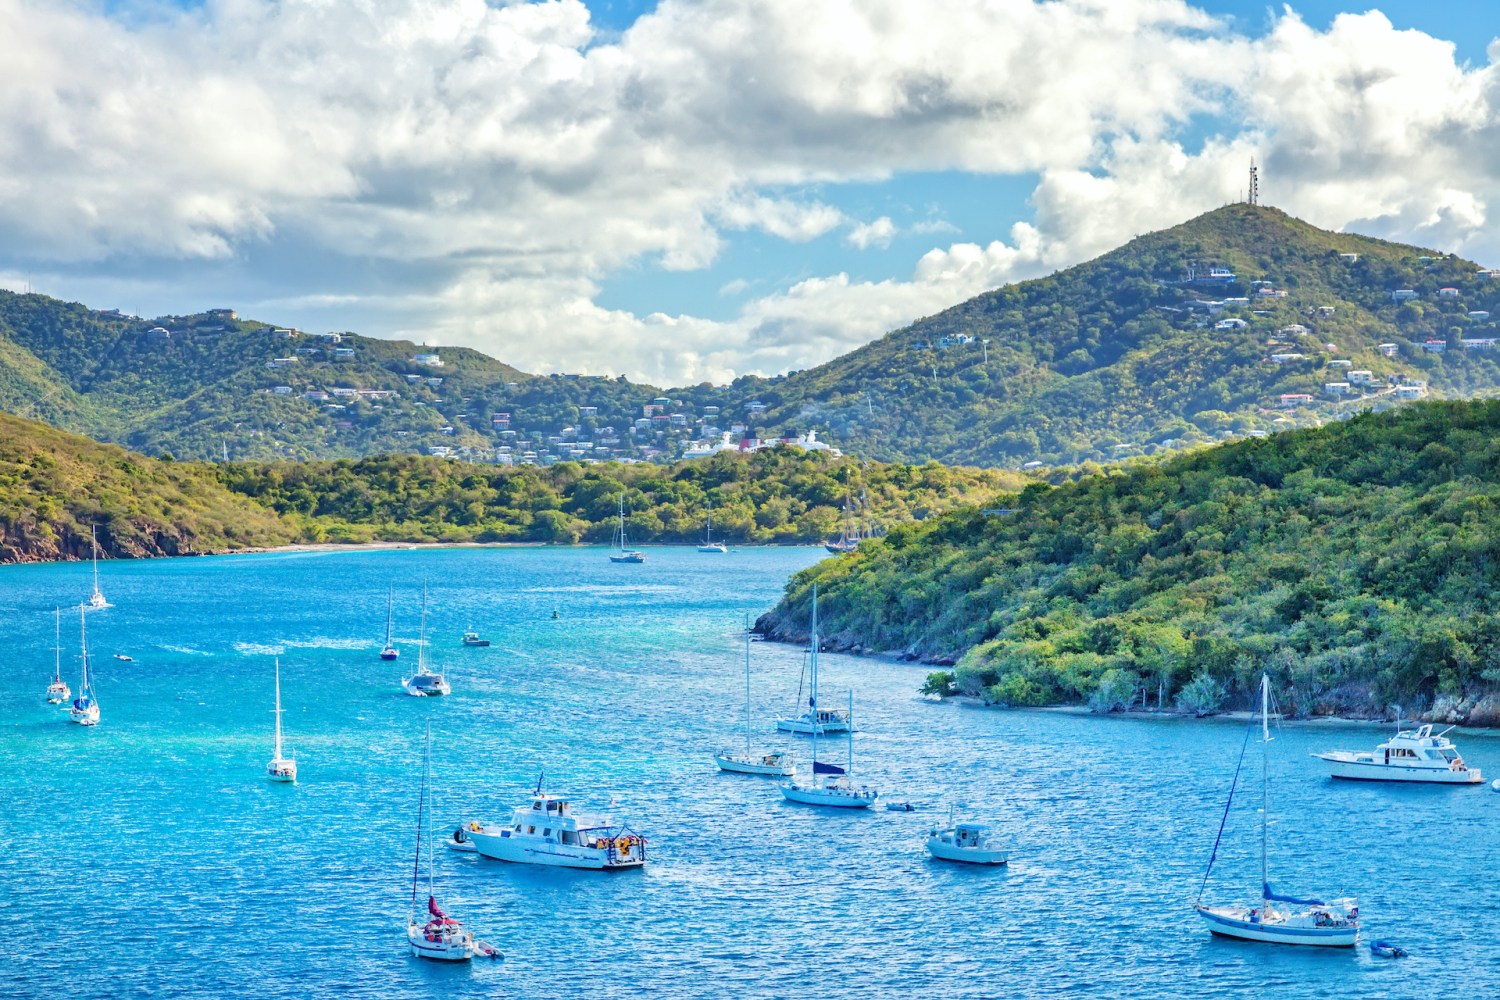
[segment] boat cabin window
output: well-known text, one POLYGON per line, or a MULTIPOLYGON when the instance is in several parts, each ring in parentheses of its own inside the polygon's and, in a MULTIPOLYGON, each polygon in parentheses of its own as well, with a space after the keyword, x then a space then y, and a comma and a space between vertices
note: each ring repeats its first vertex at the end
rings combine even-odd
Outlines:
POLYGON ((528 834, 536 834, 536 827, 532 825, 528 825, 525 832, 528 834))
POLYGON ((1438 752, 1445 761, 1451 762, 1458 758, 1456 750, 1448 749, 1443 749, 1438 752))

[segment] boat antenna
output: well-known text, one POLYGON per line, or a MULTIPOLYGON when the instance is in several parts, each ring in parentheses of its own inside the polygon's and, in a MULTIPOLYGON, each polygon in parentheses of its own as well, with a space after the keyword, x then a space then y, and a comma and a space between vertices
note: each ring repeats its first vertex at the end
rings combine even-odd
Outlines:
POLYGON ((538 773, 539 774, 534 794, 540 796, 542 788, 544 775, 544 771, 538 773))

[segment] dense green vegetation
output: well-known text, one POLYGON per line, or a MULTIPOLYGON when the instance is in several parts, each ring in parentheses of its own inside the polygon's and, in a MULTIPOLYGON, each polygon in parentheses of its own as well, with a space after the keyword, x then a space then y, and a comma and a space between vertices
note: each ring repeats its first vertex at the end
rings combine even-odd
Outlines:
POLYGON ((758 626, 779 638, 804 638, 811 584, 817 582, 827 635, 840 647, 893 651, 958 666, 951 676, 929 677, 928 690, 942 695, 950 685, 1000 704, 1087 703, 1104 710, 1135 702, 1205 712, 1245 696, 1261 670, 1271 671, 1283 705, 1294 713, 1383 712, 1393 703, 1479 723, 1500 723, 1500 402, 1427 403, 1264 439, 1249 440, 1052 488, 1039 483, 1002 502, 1015 513, 991 517, 971 508, 894 529, 850 555, 825 561, 794 578, 781 605, 758 626))
POLYGON ((743 377, 726 386, 701 385, 664 391, 617 377, 528 374, 474 351, 342 334, 289 336, 222 312, 139 319, 37 296, 0 292, 0 408, 144 452, 188 459, 320 459, 445 450, 480 461, 633 458, 672 461, 698 438, 794 436, 810 430, 866 458, 995 466, 1105 462, 1326 421, 1349 410, 1390 405, 1390 377, 1424 381, 1433 397, 1483 396, 1500 388, 1500 350, 1468 347, 1462 342, 1500 338, 1500 284, 1457 257, 1348 234, 1327 233, 1271 209, 1236 204, 1139 239, 1095 260, 1044 278, 990 291, 814 369, 771 378, 743 377), (1371 371, 1378 384, 1335 397, 1322 389, 1353 371, 1371 371), (1237 277, 1226 284, 1183 283, 1189 265, 1230 268, 1237 277), (1310 394, 1314 400, 1281 407, 1280 394, 1310 394), (440 366, 418 364, 417 354, 439 351, 440 366), (1398 303, 1389 294, 1407 288, 1419 297, 1398 303), (1278 365, 1275 352, 1303 356, 1278 365))
POLYGON ((289 462, 208 465, 152 459, 11 416, 0 415, 0 562, 88 557, 90 526, 98 526, 101 551, 107 558, 202 553, 295 542, 354 541, 523 541, 557 543, 609 542, 621 493, 627 500, 631 543, 692 541, 701 537, 706 512, 713 507, 715 537, 736 543, 819 542, 839 534, 843 506, 850 501, 867 529, 877 531, 1016 489, 1025 480, 1009 472, 863 463, 785 446, 752 454, 728 453, 669 466, 571 463, 510 469, 409 455, 300 464, 289 462))

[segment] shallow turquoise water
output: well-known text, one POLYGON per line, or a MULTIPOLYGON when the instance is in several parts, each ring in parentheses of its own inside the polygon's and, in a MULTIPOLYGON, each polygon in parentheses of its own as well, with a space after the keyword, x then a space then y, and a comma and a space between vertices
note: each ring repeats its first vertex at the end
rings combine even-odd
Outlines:
MULTIPOLYGON (((1333 784, 1306 754, 1329 746, 1373 747, 1377 729, 1285 726, 1276 744, 1273 879, 1290 891, 1359 894, 1369 936, 1395 939, 1414 954, 1400 963, 1356 953, 1289 950, 1211 940, 1190 912, 1243 734, 1242 724, 1106 719, 933 704, 914 696, 922 667, 827 655, 825 697, 857 696, 856 768, 894 796, 930 803, 926 813, 832 813, 785 804, 769 780, 717 774, 709 751, 742 735, 741 617, 772 604, 787 575, 822 554, 812 549, 747 550, 722 557, 658 548, 644 567, 612 566, 601 550, 540 548, 276 554, 105 565, 103 586, 116 608, 89 616, 104 723, 87 732, 41 701, 52 660, 52 606, 87 594, 86 566, 31 566, 0 569, 0 601, 12 651, 0 683, 0 936, 10 945, 0 971, 0 996, 627 996, 1169 996, 1322 996, 1489 995, 1500 980, 1500 796, 1488 790, 1333 784), (506 952, 506 961, 449 969, 408 958, 404 939, 423 722, 432 719, 440 832, 469 817, 505 818, 545 768, 548 784, 647 833, 654 858, 646 870, 609 875, 511 866, 438 850, 440 899, 506 952), (982 870, 928 860, 922 840, 955 800, 1015 831, 1017 857, 1008 869, 982 870), (451 699, 409 699, 397 684, 415 660, 417 593, 427 574, 435 660, 455 684, 451 699), (261 776, 270 751, 271 652, 281 651, 286 730, 302 771, 297 787, 273 785, 261 776), (397 581, 401 664, 380 663, 386 583, 397 581), (471 624, 496 642, 490 649, 461 649, 457 635, 471 624)), ((807 741, 773 734, 769 718, 792 705, 803 654, 790 646, 754 645, 756 739, 806 750, 807 741)), ((1256 813, 1236 807, 1209 897, 1239 899, 1257 883, 1256 813)), ((1500 740, 1469 734, 1460 743, 1470 761, 1500 777, 1500 740)), ((76 687, 76 618, 64 621, 65 675, 76 687)))

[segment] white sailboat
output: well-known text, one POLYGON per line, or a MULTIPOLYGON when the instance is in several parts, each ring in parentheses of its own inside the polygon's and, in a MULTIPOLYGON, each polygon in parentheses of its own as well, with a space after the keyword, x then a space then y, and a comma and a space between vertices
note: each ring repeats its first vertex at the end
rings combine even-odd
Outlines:
POLYGON ((69 711, 70 721, 85 726, 96 726, 100 720, 100 708, 95 698, 89 674, 89 658, 86 633, 86 606, 80 605, 81 653, 82 673, 78 697, 73 701, 69 711))
POLYGON ((697 547, 697 551, 701 553, 713 553, 724 554, 728 552, 727 546, 720 542, 712 541, 711 518, 711 508, 707 510, 705 538, 704 542, 697 547))
POLYGON ((283 756, 282 716, 283 712, 281 705, 279 682, 279 657, 275 662, 275 742, 274 755, 266 767, 267 775, 272 781, 295 782, 297 777, 297 765, 294 758, 283 756))
POLYGON ((385 642, 379 657, 384 661, 393 661, 399 658, 399 651, 393 644, 392 633, 393 611, 393 585, 388 592, 388 610, 385 642))
POLYGON ((617 549, 609 557, 611 562, 618 563, 644 563, 646 558, 643 552, 628 548, 623 505, 624 501, 624 493, 619 496, 619 517, 616 538, 618 545, 617 549))
POLYGON ((71 695, 71 689, 61 677, 60 668, 61 655, 60 634, 60 606, 55 611, 55 657, 54 676, 47 689, 46 699, 49 704, 59 705, 67 702, 71 695))
MULTIPOLYGON (((850 718, 842 709, 815 706, 815 697, 810 697, 807 710, 793 716, 778 716, 776 720, 777 731, 804 734, 826 735, 850 731, 852 724, 850 718)), ((802 674, 799 678, 799 688, 795 708, 801 704, 802 682, 806 679, 807 669, 816 653, 820 639, 814 634, 811 648, 804 658, 802 674)))
MULTIPOLYGON (((1262 772, 1261 837, 1261 899, 1258 904, 1202 905, 1202 890, 1212 870, 1229 812, 1228 803, 1194 909, 1215 935, 1259 942, 1311 946, 1350 947, 1355 945, 1359 929, 1359 913, 1356 899, 1351 896, 1326 900, 1300 898, 1274 893, 1269 878, 1268 861, 1269 793, 1268 759, 1271 736, 1269 729, 1270 702, 1269 677, 1263 673, 1261 685, 1262 772)), ((1232 784, 1230 799, 1232 805, 1235 788, 1232 784)))
POLYGON ((475 957, 500 958, 499 950, 479 940, 460 921, 444 912, 435 899, 433 852, 429 814, 432 810, 430 754, 430 723, 428 723, 424 753, 424 767, 417 828, 417 839, 407 931, 409 947, 413 956, 437 961, 456 962, 468 961, 475 957), (424 844, 427 858, 427 892, 426 913, 420 916, 417 901, 424 844))
POLYGON ((427 665, 425 632, 427 597, 426 583, 424 579, 422 602, 421 623, 419 636, 419 657, 417 673, 402 679, 402 686, 409 695, 416 697, 447 695, 451 693, 451 687, 442 674, 431 671, 427 665))
POLYGON ((93 590, 86 604, 87 610, 98 610, 108 608, 112 606, 105 597, 99 587, 97 550, 97 534, 96 527, 91 526, 91 537, 93 572, 93 590))
POLYGON ((757 753, 752 750, 750 694, 750 625, 747 618, 745 630, 745 747, 743 753, 726 747, 716 752, 715 761, 721 770, 741 773, 787 777, 796 774, 795 756, 789 752, 776 751, 757 753))
MULTIPOLYGON (((875 802, 879 794, 873 786, 856 783, 853 779, 853 733, 852 716, 853 697, 851 692, 849 697, 848 766, 844 768, 820 762, 817 756, 819 731, 815 726, 812 731, 812 773, 806 780, 794 779, 781 785, 780 790, 787 800, 803 804, 845 808, 867 808, 875 802), (826 776, 820 785, 819 775, 826 776)), ((812 693, 809 705, 817 712, 818 671, 817 590, 814 584, 812 603, 812 693)))

